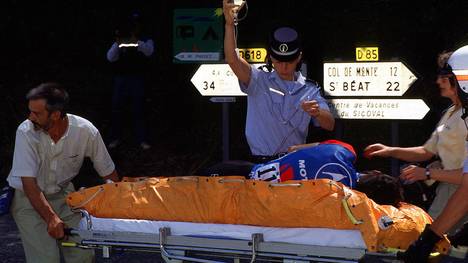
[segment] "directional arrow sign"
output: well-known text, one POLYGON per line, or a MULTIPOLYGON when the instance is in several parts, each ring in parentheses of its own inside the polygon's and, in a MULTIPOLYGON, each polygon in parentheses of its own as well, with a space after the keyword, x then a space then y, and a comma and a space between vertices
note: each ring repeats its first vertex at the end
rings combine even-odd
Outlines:
POLYGON ((345 119, 395 119, 416 120, 420 120, 426 115, 429 109, 422 99, 333 99, 328 102, 329 107, 336 118, 345 119))
MULTIPOLYGON (((198 69, 192 78, 191 81, 197 89, 201 94, 203 96, 246 96, 246 94, 241 91, 240 88, 237 77, 235 75, 232 71, 228 64, 202 64, 198 69)), ((257 67, 262 64, 250 64, 254 67, 257 67)))
POLYGON ((220 53, 218 52, 181 52, 176 55, 175 58, 181 61, 219 61, 220 59, 220 53))
POLYGON ((417 78, 402 62, 373 62, 361 63, 357 63, 324 63, 324 87, 326 95, 333 96, 402 96, 417 78))
POLYGON ((235 75, 232 71, 228 64, 202 64, 198 69, 192 78, 191 81, 197 89, 201 94, 203 96, 245 96, 246 94, 241 91, 240 88, 237 77, 235 75))

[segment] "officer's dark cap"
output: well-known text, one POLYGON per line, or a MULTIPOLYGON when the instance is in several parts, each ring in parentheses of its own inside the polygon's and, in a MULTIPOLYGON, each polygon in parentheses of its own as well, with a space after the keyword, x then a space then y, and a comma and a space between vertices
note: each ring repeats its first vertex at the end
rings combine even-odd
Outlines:
POLYGON ((296 59, 299 55, 301 51, 301 48, 299 36, 296 30, 290 27, 279 27, 273 31, 270 37, 269 52, 272 57, 279 61, 292 61, 296 59))

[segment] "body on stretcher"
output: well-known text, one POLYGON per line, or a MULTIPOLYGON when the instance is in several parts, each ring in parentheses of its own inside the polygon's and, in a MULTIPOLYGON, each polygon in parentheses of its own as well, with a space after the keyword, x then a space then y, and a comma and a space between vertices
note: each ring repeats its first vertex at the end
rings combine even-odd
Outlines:
MULTIPOLYGON (((73 210, 84 209, 97 218, 88 217, 86 226, 76 231, 83 239, 80 245, 106 248, 113 247, 142 248, 160 251, 163 255, 167 254, 167 246, 172 246, 170 251, 178 251, 183 254, 187 251, 214 251, 231 255, 248 255, 255 260, 258 256, 271 257, 284 261, 289 260, 316 262, 356 262, 376 251, 379 257, 395 256, 387 251, 393 248, 404 249, 418 236, 426 224, 431 222, 431 218, 419 208, 404 203, 398 208, 390 206, 380 206, 369 200, 365 194, 352 190, 335 181, 324 179, 309 181, 291 181, 276 183, 247 180, 242 178, 184 177, 152 178, 139 182, 123 182, 98 186, 71 193, 67 198, 67 203, 73 210), (117 220, 146 227, 128 228, 110 227, 117 220), (359 237, 355 239, 340 236, 329 238, 332 242, 325 242, 333 233, 354 233, 359 237), (210 230, 202 231, 208 225, 215 225, 210 230), (300 233, 306 233, 304 239, 299 240, 300 233), (148 220, 155 220, 155 225, 148 224, 148 220), (170 228, 172 234, 162 230, 170 228), (182 232, 183 226, 190 231, 182 232), (348 240, 349 244, 339 243, 348 240), (238 227, 244 229, 239 233, 238 227)), ((188 261, 206 262, 192 259, 188 261)))
POLYGON ((70 234, 79 235, 82 240, 80 244, 63 244, 85 248, 102 249, 103 257, 110 257, 110 249, 117 249, 143 251, 160 253, 166 262, 225 262, 228 258, 237 262, 241 260, 267 262, 361 262, 365 258, 386 259, 379 262, 398 262, 394 253, 371 253, 367 251, 359 231, 351 230, 341 230, 314 228, 282 228, 219 224, 212 224, 139 220, 99 218, 90 216, 86 211, 80 210, 83 216, 79 229, 69 230, 70 234))

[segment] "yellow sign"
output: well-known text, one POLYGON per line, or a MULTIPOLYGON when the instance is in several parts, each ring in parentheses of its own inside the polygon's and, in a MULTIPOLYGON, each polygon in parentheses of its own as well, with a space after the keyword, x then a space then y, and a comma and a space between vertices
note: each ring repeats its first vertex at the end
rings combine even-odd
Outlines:
POLYGON ((262 48, 246 48, 244 49, 239 49, 239 53, 240 57, 244 58, 247 62, 259 63, 260 62, 265 62, 266 57, 267 53, 266 49, 262 48))
POLYGON ((378 47, 357 47, 356 50, 356 61, 378 61, 379 59, 379 54, 378 47))

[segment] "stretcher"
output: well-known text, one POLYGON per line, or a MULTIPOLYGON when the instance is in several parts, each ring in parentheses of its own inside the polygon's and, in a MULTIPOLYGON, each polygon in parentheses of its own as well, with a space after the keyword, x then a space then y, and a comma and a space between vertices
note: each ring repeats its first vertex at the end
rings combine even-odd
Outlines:
POLYGON ((80 210, 83 217, 78 228, 69 230, 67 234, 79 235, 81 242, 77 243, 63 243, 64 246, 71 246, 90 249, 97 249, 102 250, 104 259, 110 257, 112 250, 144 251, 160 253, 161 257, 168 263, 189 262, 310 262, 340 262, 344 263, 359 262, 399 262, 394 252, 382 253, 368 252, 359 230, 341 230, 314 228, 283 228, 217 224, 140 220, 97 218, 90 215, 84 210, 80 210))

